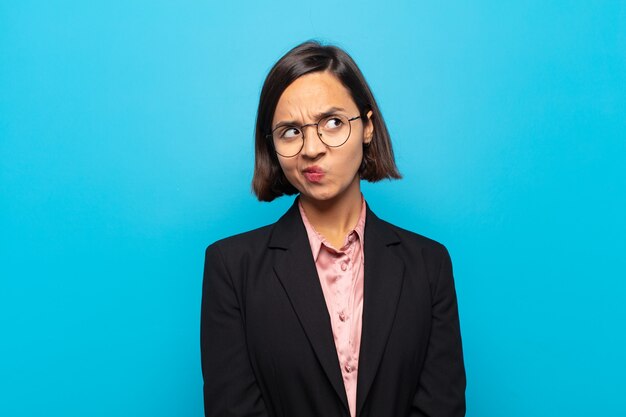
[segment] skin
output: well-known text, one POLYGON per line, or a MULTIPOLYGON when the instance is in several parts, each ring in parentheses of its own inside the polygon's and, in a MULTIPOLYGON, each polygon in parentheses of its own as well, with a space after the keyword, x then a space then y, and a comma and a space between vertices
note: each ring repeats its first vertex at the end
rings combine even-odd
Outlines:
MULTIPOLYGON (((351 122, 352 127, 350 137, 344 145, 334 148, 326 146, 318 137, 315 126, 305 127, 304 132, 305 139, 302 151, 294 157, 288 158, 278 156, 279 163, 287 179, 300 193, 300 200, 309 220, 316 231, 323 236, 336 248, 343 246, 345 238, 357 223, 361 208, 361 200, 360 179, 358 171, 363 157, 363 144, 371 142, 374 130, 370 111, 367 115, 366 120, 358 119, 351 122), (316 167, 323 173, 313 181, 306 174, 306 168, 316 167)), ((336 113, 351 118, 360 114, 350 93, 331 72, 317 72, 302 76, 287 87, 278 101, 272 124, 272 128, 283 122, 294 122, 298 125, 318 122, 317 115, 325 112, 332 107, 341 108, 336 113)))

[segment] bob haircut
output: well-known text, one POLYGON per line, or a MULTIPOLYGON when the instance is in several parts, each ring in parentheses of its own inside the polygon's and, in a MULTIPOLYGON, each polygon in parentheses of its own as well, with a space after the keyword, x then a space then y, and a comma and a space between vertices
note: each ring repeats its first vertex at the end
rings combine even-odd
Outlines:
POLYGON ((389 134, 384 120, 372 93, 363 75, 354 61, 346 52, 335 46, 329 45, 325 46, 316 41, 307 41, 293 48, 281 58, 272 68, 266 78, 260 96, 255 129, 255 165, 252 186, 254 192, 260 201, 271 201, 280 196, 296 194, 298 191, 286 178, 279 164, 272 139, 267 137, 271 132, 271 126, 277 104, 284 90, 298 78, 309 73, 329 71, 348 89, 361 117, 365 118, 371 109, 374 130, 371 142, 363 147, 363 158, 359 171, 360 178, 372 182, 376 182, 386 178, 391 179, 402 178, 396 166, 389 134))

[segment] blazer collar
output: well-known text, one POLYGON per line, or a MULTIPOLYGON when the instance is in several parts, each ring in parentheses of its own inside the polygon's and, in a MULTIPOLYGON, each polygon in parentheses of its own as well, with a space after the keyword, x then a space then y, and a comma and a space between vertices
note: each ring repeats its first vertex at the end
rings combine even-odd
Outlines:
MULTIPOLYGON (((347 410, 348 406, 346 394, 333 336, 330 319, 317 273, 306 231, 299 212, 296 200, 289 210, 275 223, 268 247, 280 250, 273 268, 287 294, 314 351, 333 387, 347 410)), ((365 262, 364 279, 363 323, 361 340, 357 386, 357 415, 360 413, 377 371, 393 322, 403 280, 404 265, 391 248, 402 241, 389 224, 379 219, 367 206, 364 245, 365 262)))

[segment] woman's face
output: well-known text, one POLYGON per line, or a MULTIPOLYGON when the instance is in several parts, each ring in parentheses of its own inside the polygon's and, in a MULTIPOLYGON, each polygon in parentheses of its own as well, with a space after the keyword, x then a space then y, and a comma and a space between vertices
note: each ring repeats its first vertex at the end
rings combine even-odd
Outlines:
MULTIPOLYGON (((358 172, 363 156, 363 144, 371 141, 373 133, 370 110, 365 121, 363 118, 351 121, 351 132, 347 141, 340 147, 328 147, 320 140, 315 126, 304 127, 303 132, 305 138, 303 148, 296 156, 289 158, 278 155, 280 165, 287 179, 301 194, 301 198, 306 200, 323 201, 338 199, 352 192, 356 192, 360 199, 360 180, 358 172)), ((333 74, 328 72, 315 72, 300 77, 287 87, 278 101, 272 123, 272 129, 281 123, 299 126, 318 122, 321 115, 330 112, 344 116, 349 119, 359 115, 359 111, 349 92, 333 74)))

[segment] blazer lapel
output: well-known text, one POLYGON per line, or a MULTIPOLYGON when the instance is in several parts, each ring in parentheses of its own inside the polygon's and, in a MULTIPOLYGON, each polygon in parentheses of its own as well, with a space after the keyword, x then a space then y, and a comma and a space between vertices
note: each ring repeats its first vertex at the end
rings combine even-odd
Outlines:
POLYGON ((400 242, 399 236, 384 222, 379 219, 370 211, 368 206, 366 221, 364 243, 365 264, 364 275, 364 294, 361 344, 359 358, 359 367, 357 383, 357 415, 359 415, 363 406, 376 374, 394 319, 403 281, 404 267, 402 260, 395 255, 390 247, 400 242))
POLYGON ((336 350, 329 316, 305 228, 300 215, 296 200, 292 206, 282 218, 276 223, 270 239, 270 247, 278 250, 274 269, 311 344, 330 382, 340 398, 346 410, 348 410, 347 398, 336 350))

